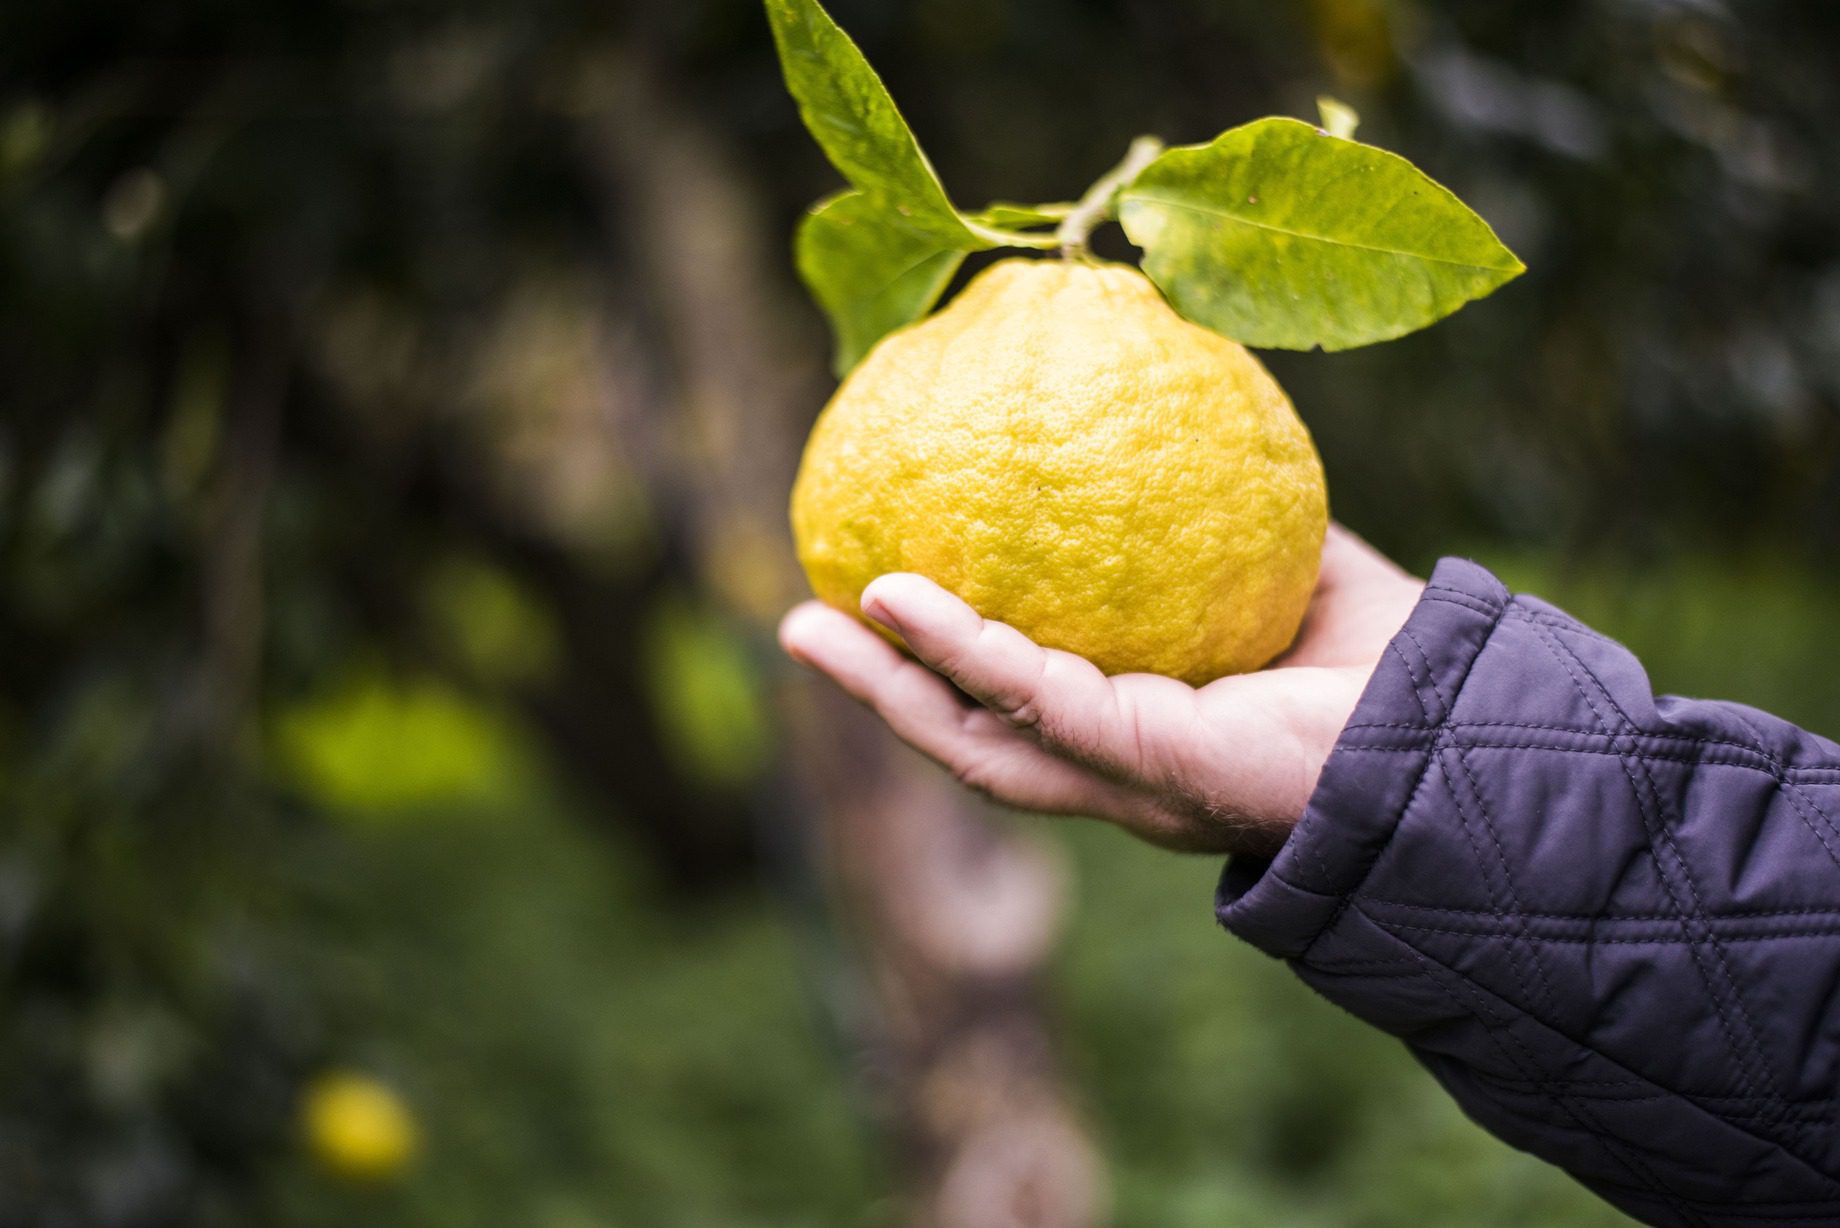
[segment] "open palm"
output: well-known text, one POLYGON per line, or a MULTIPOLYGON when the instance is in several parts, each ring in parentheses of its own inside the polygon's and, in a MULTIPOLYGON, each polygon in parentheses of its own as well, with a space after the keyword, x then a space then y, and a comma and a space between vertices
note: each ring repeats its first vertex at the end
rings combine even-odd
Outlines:
POLYGON ((902 638, 917 659, 910 659, 854 618, 815 601, 800 604, 781 621, 780 642, 791 656, 824 672, 879 715, 904 740, 949 768, 962 782, 1007 804, 1034 811, 1082 814, 1109 820, 1156 844, 1187 851, 1267 853, 1280 846, 1308 800, 1324 763, 1386 645, 1404 622, 1423 587, 1353 534, 1332 524, 1315 593, 1294 646, 1268 668, 1195 687, 1154 674, 1105 675, 1083 657, 1039 646, 1007 624, 983 619, 961 601, 919 575, 891 573, 872 582, 861 597, 864 614, 902 638))

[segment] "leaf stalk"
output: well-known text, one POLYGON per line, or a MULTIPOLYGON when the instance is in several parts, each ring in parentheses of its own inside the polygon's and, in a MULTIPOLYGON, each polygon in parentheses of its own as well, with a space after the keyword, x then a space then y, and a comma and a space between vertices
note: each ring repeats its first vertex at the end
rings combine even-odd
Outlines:
POLYGON ((960 218, 964 225, 971 233, 993 245, 1048 250, 1058 246, 1058 232, 1047 234, 1031 234, 983 225, 968 218, 960 218))
POLYGON ((1156 136, 1139 136, 1132 142, 1123 160, 1091 186, 1060 224, 1053 236, 1052 246, 1058 246, 1064 259, 1090 259, 1089 239, 1093 229, 1113 216, 1117 195, 1164 151, 1164 143, 1156 136))

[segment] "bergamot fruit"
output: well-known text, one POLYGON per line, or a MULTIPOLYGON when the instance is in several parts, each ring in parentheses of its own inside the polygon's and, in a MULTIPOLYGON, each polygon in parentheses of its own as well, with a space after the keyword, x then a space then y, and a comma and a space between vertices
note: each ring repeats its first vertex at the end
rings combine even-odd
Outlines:
POLYGON ((792 520, 799 556, 820 599, 855 614, 863 587, 887 571, 919 572, 959 596, 985 617, 1010 623, 1040 643, 1084 656, 1108 673, 1154 672, 1197 684, 1263 666, 1292 642, 1312 593, 1328 518, 1321 460, 1285 393, 1241 345, 1178 317, 1144 275, 1127 266, 1013 258, 990 266, 939 313, 884 338, 847 377, 813 428, 792 493, 792 520))
POLYGON ((419 1128, 405 1103, 391 1088, 366 1075, 350 1071, 332 1071, 318 1077, 307 1087, 301 1110, 307 1140, 314 1158, 332 1174, 353 1182, 380 1182, 397 1176, 414 1156, 419 1144, 419 1128))

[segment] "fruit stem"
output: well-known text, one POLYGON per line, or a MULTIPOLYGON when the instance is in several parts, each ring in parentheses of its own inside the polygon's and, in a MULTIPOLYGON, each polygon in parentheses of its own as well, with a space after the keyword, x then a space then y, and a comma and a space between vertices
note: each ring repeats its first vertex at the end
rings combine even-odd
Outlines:
POLYGON ((1140 174, 1164 149, 1163 141, 1153 136, 1140 136, 1132 142, 1123 160, 1091 186, 1057 228, 1054 237, 1064 259, 1090 259, 1089 236, 1096 226, 1112 217, 1117 194, 1140 174))

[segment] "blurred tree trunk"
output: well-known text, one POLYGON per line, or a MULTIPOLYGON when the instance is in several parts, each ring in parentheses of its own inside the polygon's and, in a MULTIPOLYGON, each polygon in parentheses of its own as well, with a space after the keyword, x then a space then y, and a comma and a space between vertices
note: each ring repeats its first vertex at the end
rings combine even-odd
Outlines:
MULTIPOLYGON (((852 940, 874 1010, 852 1038, 899 1152, 914 1224, 970 1228, 1070 1228, 1098 1218, 1101 1172, 1064 1087, 1037 979, 1063 911, 1060 873, 1048 850, 994 823, 988 811, 828 688, 801 677, 779 689, 793 794, 815 806, 814 826, 837 926, 852 940)), ((764 639, 779 611, 805 591, 789 548, 785 507, 797 455, 822 387, 816 364, 782 325, 770 254, 785 251, 784 236, 769 235, 721 143, 640 63, 596 64, 591 75, 612 86, 583 113, 587 153, 604 188, 607 217, 638 275, 629 295, 650 300, 680 437, 669 510, 696 551, 705 583, 764 639)))
POLYGON ((202 602, 204 633, 200 732, 221 751, 232 748, 245 737, 248 708, 255 697, 263 630, 262 537, 265 509, 277 466, 293 324, 292 310, 271 306, 267 312, 246 312, 226 408, 228 420, 226 450, 211 513, 204 567, 202 602))

